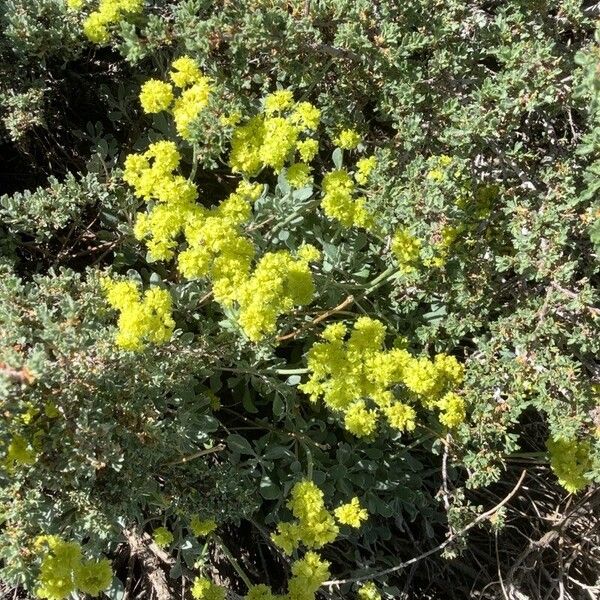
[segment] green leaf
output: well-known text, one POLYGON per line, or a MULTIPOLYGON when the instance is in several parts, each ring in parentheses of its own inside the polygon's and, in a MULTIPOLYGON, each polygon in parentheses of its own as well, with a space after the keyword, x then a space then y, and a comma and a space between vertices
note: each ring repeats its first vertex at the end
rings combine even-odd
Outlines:
POLYGON ((264 476, 260 483, 260 493, 262 497, 268 500, 276 500, 282 495, 280 487, 275 484, 268 476, 264 476))
POLYGON ((341 169, 343 164, 343 151, 339 148, 337 148, 333 151, 332 156, 332 160, 334 164, 337 169, 341 169))
POLYGON ((256 455, 250 444, 245 438, 240 435, 236 434, 232 434, 227 437, 226 441, 231 450, 237 453, 241 454, 256 455))

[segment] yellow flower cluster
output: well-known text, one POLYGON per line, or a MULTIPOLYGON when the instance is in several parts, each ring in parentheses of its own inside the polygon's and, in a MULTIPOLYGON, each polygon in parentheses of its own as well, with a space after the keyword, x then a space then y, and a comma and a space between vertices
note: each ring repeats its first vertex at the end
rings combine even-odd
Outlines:
POLYGON ((150 145, 144 154, 131 154, 126 158, 123 179, 133 187, 136 195, 146 201, 153 200, 159 201, 147 214, 138 214, 134 232, 138 239, 146 239, 149 252, 154 259, 163 260, 172 258, 174 249, 177 245, 177 240, 191 212, 195 210, 195 201, 198 195, 196 187, 184 177, 173 172, 180 166, 181 156, 173 142, 167 141, 160 141, 150 145))
POLYGON ((322 560, 319 555, 311 551, 305 554, 303 558, 292 563, 292 577, 289 581, 288 586, 288 593, 284 595, 274 595, 269 587, 263 584, 252 586, 244 600, 314 600, 316 592, 329 577, 329 562, 322 560))
POLYGON ((380 416, 384 415, 391 427, 400 431, 412 431, 416 424, 416 410, 408 403, 411 399, 418 400, 427 410, 440 409, 440 422, 449 427, 455 427, 466 417, 464 400, 451 390, 462 382, 463 368, 453 357, 442 354, 435 356, 434 360, 424 357, 414 357, 406 350, 400 348, 384 351, 385 327, 380 321, 362 316, 355 323, 349 339, 345 340, 348 330, 344 323, 335 323, 326 327, 322 334, 323 341, 314 344, 307 354, 308 367, 311 374, 309 381, 299 386, 314 402, 322 397, 326 405, 333 411, 343 416, 346 429, 358 437, 369 437, 375 432, 380 416), (397 400, 392 389, 400 386, 404 401, 397 400))
POLYGON ((9 471, 12 471, 17 464, 26 465, 30 465, 34 463, 36 459, 36 452, 26 439, 20 435, 14 435, 9 444, 6 453, 4 464, 9 471))
POLYGON ((451 165, 453 161, 451 156, 446 155, 442 155, 438 156, 435 156, 430 159, 430 163, 434 166, 432 169, 428 171, 427 175, 427 179, 434 181, 442 181, 446 176, 447 172, 447 168, 451 165))
POLYGON ((191 591, 192 597, 196 600, 225 600, 225 589, 222 587, 215 584, 207 578, 201 577, 196 577, 192 586, 191 591))
POLYGON ((216 530, 217 526, 216 522, 212 519, 204 520, 200 519, 196 514, 190 519, 190 528, 195 537, 206 537, 215 530, 216 530))
POLYGON ((153 530, 153 539, 156 545, 160 548, 164 548, 170 546, 174 540, 173 533, 166 528, 161 526, 153 530))
POLYGON ((398 263, 400 272, 406 274, 413 272, 420 259, 421 241, 410 233, 409 229, 399 229, 395 234, 392 240, 391 249, 398 263))
POLYGON ((188 247, 178 255, 178 269, 187 280, 206 277, 212 281, 215 300, 226 306, 231 306, 236 299, 241 285, 248 279, 255 251, 251 241, 242 235, 241 227, 251 217, 251 205, 260 195, 262 186, 241 182, 237 189, 217 207, 208 210, 195 204, 185 215, 184 237, 188 247))
MULTIPOLYGON (((92 12, 85 20, 83 24, 84 33, 89 40, 95 43, 105 43, 109 41, 110 37, 109 27, 121 21, 125 16, 141 12, 143 5, 143 0, 100 0, 97 11, 92 12)), ((77 9, 81 8, 83 3, 77 0, 68 0, 68 4, 70 8, 77 9)))
POLYGON ((356 164, 356 170, 354 176, 357 183, 361 185, 365 185, 368 181, 373 171, 377 165, 377 160, 375 156, 370 156, 359 159, 356 164))
POLYGON ((36 547, 44 553, 38 578, 38 586, 35 592, 37 597, 52 600, 63 600, 76 591, 92 596, 97 596, 109 587, 113 576, 110 563, 107 559, 95 560, 83 560, 81 546, 74 542, 67 542, 56 536, 40 536, 36 541, 36 547))
POLYGON ((337 520, 342 524, 357 528, 361 527, 361 522, 368 519, 368 513, 366 509, 362 508, 358 498, 354 497, 350 502, 342 505, 334 510, 334 514, 337 520))
POLYGON ((297 257, 293 257, 288 251, 268 252, 261 258, 252 274, 240 287, 236 296, 240 311, 238 321, 251 341, 257 341, 275 332, 278 317, 292 310, 296 306, 308 304, 314 295, 314 284, 309 262, 319 259, 320 255, 314 247, 307 245, 299 249, 297 257))
POLYGON ((358 596, 359 600, 381 600, 381 595, 375 584, 372 582, 366 582, 365 584, 361 585, 358 591, 358 596))
POLYGON ((148 341, 157 344, 163 343, 169 340, 172 334, 175 324, 172 318, 172 300, 168 291, 157 287, 153 287, 147 290, 142 297, 140 290, 134 281, 118 281, 107 280, 103 282, 108 302, 112 307, 120 312, 118 323, 119 331, 116 337, 116 344, 126 350, 138 350, 142 348, 144 342, 148 341))
POLYGON ((277 533, 272 534, 273 541, 289 555, 302 544, 310 548, 319 548, 334 541, 338 537, 339 529, 335 522, 334 516, 342 524, 358 528, 367 517, 367 511, 361 507, 358 498, 353 498, 349 503, 342 505, 335 510, 333 516, 325 507, 323 492, 311 481, 306 480, 297 483, 293 486, 287 505, 296 519, 293 523, 278 523, 277 533))
POLYGON ((355 226, 370 230, 373 226, 373 216, 368 212, 364 197, 354 198, 355 184, 349 172, 343 169, 337 169, 324 175, 322 183, 322 190, 323 194, 321 203, 324 213, 329 217, 337 220, 345 227, 355 226))
POLYGON ((175 91, 171 83, 153 79, 148 80, 142 87, 140 94, 140 103, 145 113, 150 114, 171 110, 177 131, 184 140, 191 140, 192 136, 191 126, 199 115, 207 106, 213 87, 210 79, 202 74, 196 62, 190 56, 183 56, 173 61, 170 78, 174 85, 181 89, 179 96, 175 98, 175 91))
MULTIPOLYGON (((188 247, 178 255, 178 270, 188 279, 207 277, 212 283, 215 300, 228 308, 237 303, 239 310, 239 323, 251 341, 258 341, 275 331, 278 317, 296 306, 310 302, 314 293, 314 285, 309 263, 319 260, 320 255, 314 247, 308 245, 301 247, 295 257, 287 251, 271 252, 263 255, 252 272, 255 249, 250 240, 242 234, 242 225, 251 218, 252 204, 261 195, 262 185, 242 181, 234 192, 217 207, 207 209, 196 203, 197 188, 182 176, 174 173, 182 160, 174 142, 160 141, 151 145, 145 153, 127 156, 123 179, 134 188, 136 195, 146 200, 154 199, 158 201, 149 211, 138 215, 134 231, 137 238, 144 240, 153 259, 165 260, 173 257, 182 234, 188 247)), ((122 315, 121 331, 125 330, 126 318, 122 315)), ((130 310, 126 316, 133 316, 130 310)))
POLYGON ((329 577, 329 569, 330 563, 321 559, 317 553, 309 551, 305 554, 303 558, 292 563, 292 577, 288 584, 288 600, 314 600, 316 592, 329 577))
POLYGON ((296 173, 303 172, 302 181, 308 181, 307 176, 310 170, 308 164, 314 157, 318 149, 318 142, 309 135, 318 128, 320 120, 320 109, 307 102, 294 103, 292 91, 280 90, 265 97, 263 105, 263 113, 255 116, 233 130, 229 162, 233 171, 250 177, 255 176, 265 167, 270 167, 276 172, 280 172, 285 166, 294 164, 296 151, 298 151, 304 166, 295 168, 296 173))
POLYGON ((351 150, 355 148, 359 145, 361 141, 361 137, 359 133, 352 129, 343 129, 337 136, 333 141, 339 147, 343 149, 351 150))
POLYGON ((560 483, 568 492, 575 493, 587 486, 590 482, 584 474, 592 469, 593 465, 590 455, 591 445, 589 441, 569 440, 549 438, 547 445, 550 457, 550 464, 560 483))

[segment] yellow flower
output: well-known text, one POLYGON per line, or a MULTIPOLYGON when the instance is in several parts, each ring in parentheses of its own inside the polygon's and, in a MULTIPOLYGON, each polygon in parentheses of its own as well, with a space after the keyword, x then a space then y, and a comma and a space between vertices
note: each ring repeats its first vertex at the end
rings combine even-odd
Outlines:
POLYGON ((279 90, 266 96, 264 100, 264 112, 269 115, 280 112, 292 106, 293 102, 293 92, 289 90, 279 90))
POLYGON ((552 469, 556 475, 560 484, 570 493, 575 493, 586 487, 590 482, 584 474, 592 469, 593 464, 590 456, 591 450, 591 445, 589 441, 569 440, 554 438, 550 437, 547 442, 547 445, 550 456, 550 464, 552 469))
POLYGON ((296 146, 301 158, 304 162, 308 163, 312 161, 316 155, 318 151, 318 141, 314 139, 310 138, 305 140, 299 141, 296 146))
POLYGON ((357 147, 361 141, 361 137, 359 133, 352 129, 343 129, 334 140, 334 143, 339 147, 343 149, 351 150, 357 147))
POLYGON ((192 597, 196 600, 225 600, 225 589, 215 584, 207 578, 201 577, 196 577, 191 590, 192 597))
POLYGON ((183 56, 172 62, 172 69, 169 75, 174 84, 178 87, 184 88, 202 81, 203 76, 197 63, 194 59, 188 56, 183 56))
POLYGON ((182 92, 180 96, 175 101, 173 109, 173 115, 177 131, 183 139, 190 140, 192 133, 190 128, 193 123, 208 104, 210 95, 213 89, 209 79, 206 77, 202 77, 189 88, 182 92))
POLYGON ((133 282, 113 282, 109 280, 104 282, 104 286, 109 304, 120 312, 118 323, 119 330, 115 340, 118 346, 127 350, 140 350, 143 346, 143 342, 147 341, 157 344, 164 343, 170 339, 175 325, 171 315, 172 309, 172 302, 170 294, 167 290, 154 287, 146 291, 143 298, 133 282))
POLYGON ((288 120, 281 117, 271 117, 264 120, 264 137, 259 152, 260 159, 263 164, 271 167, 277 172, 281 171, 286 161, 291 158, 295 149, 299 132, 297 127, 288 120))
POLYGON ((357 168, 354 176, 357 183, 362 185, 366 184, 372 172, 375 168, 377 164, 377 160, 375 156, 371 156, 367 158, 362 158, 357 161, 356 166, 357 168))
POLYGON ((381 595, 378 590, 376 586, 373 582, 366 582, 361 585, 358 591, 358 596, 359 600, 381 600, 381 595))
POLYGON ((75 586, 80 591, 91 596, 97 596, 110 586, 113 576, 110 562, 106 558, 98 561, 92 560, 82 562, 75 570, 74 574, 75 586))
POLYGON ((158 113, 167 110, 173 102, 173 89, 170 84, 154 79, 150 79, 143 84, 140 94, 140 102, 143 109, 146 114, 158 113))
POLYGON ((84 20, 83 27, 84 33, 89 40, 99 44, 108 42, 110 38, 109 32, 107 27, 107 23, 103 16, 97 12, 93 12, 84 20))
POLYGON ((304 130, 313 131, 317 129, 320 121, 321 111, 311 103, 307 102, 299 102, 296 106, 290 118, 293 123, 299 126, 304 130))
POLYGON ((456 427, 465 421, 466 415, 466 411, 465 402, 463 398, 454 392, 447 392, 437 404, 441 411, 439 417, 439 422, 449 428, 453 428, 456 427))
POLYGON ((15 435, 12 438, 8 446, 6 458, 6 462, 10 468, 15 464, 30 465, 34 463, 36 459, 36 453, 27 440, 23 436, 15 435))
POLYGON ((229 163, 233 171, 251 177, 256 176, 263 166, 263 164, 260 154, 265 134, 264 119, 258 115, 248 120, 248 122, 237 127, 233 132, 231 142, 231 150, 229 158, 229 163))
POLYGON ((164 548, 170 546, 174 540, 174 537, 171 531, 170 531, 165 527, 157 527, 153 532, 153 539, 156 544, 159 548, 164 548))
POLYGON ((204 520, 200 519, 197 515, 194 515, 190 522, 190 528, 196 537, 205 537, 214 531, 217 527, 216 522, 212 519, 204 520))
POLYGON ((310 174, 310 166, 304 163, 294 163, 287 168, 287 180, 291 187, 298 189, 306 186, 312 183, 312 178, 310 174))
POLYGON ((341 523, 358 529, 361 526, 362 522, 368 519, 368 514, 367 510, 361 507, 359 499, 355 497, 348 503, 344 504, 337 508, 334 512, 336 519, 341 523))
POLYGON ((346 429, 358 437, 370 437, 376 430, 377 426, 378 414, 376 410, 367 410, 365 400, 359 400, 351 405, 346 411, 344 417, 344 424, 346 429))
POLYGON ((414 409, 408 405, 400 402, 395 402, 383 409, 383 410, 390 424, 390 426, 401 431, 412 431, 415 427, 416 413, 414 409))
POLYGON ((415 265, 418 263, 420 256, 421 243, 419 239, 412 235, 408 229, 399 229, 394 235, 391 248, 399 265, 399 268, 402 273, 409 273, 415 270, 415 265))
POLYGON ((295 484, 291 492, 290 498, 287 504, 297 521, 290 523, 278 523, 277 533, 272 535, 272 540, 288 554, 292 553, 301 543, 311 548, 318 548, 335 540, 338 534, 339 530, 335 523, 333 516, 326 510, 322 491, 312 481, 302 481, 295 484))

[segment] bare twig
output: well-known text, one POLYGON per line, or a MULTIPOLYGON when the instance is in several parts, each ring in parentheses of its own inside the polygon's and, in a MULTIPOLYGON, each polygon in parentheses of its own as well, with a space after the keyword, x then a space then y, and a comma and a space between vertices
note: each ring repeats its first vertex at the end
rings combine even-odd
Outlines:
POLYGON ((451 535, 442 543, 435 547, 409 560, 403 562, 393 567, 380 571, 372 571, 367 574, 352 578, 326 581, 323 585, 329 587, 379 578, 399 571, 417 562, 442 550, 459 537, 463 535, 468 531, 494 515, 514 497, 518 491, 527 474, 527 470, 523 470, 519 479, 509 494, 499 503, 492 508, 480 515, 465 527, 451 535))

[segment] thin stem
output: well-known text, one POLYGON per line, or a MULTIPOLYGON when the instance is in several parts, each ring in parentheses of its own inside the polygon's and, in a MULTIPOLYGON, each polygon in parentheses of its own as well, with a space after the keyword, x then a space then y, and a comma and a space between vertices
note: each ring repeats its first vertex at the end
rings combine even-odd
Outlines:
POLYGON ((450 544, 457 538, 461 536, 474 527, 494 515, 515 496, 525 478, 527 471, 523 470, 519 479, 509 494, 499 503, 489 510, 481 514, 462 529, 452 534, 443 542, 437 546, 407 561, 400 563, 393 567, 380 571, 372 571, 368 573, 357 577, 337 580, 326 581, 322 585, 330 587, 349 583, 353 583, 382 577, 398 571, 427 557, 440 551, 450 544))
POLYGON ((198 161, 199 148, 197 143, 193 143, 193 147, 192 168, 188 177, 188 181, 193 182, 197 173, 198 161))
POLYGON ((239 564, 236 558, 234 557, 221 538, 216 535, 214 538, 216 542, 220 547, 234 569, 239 576, 247 587, 249 589, 253 586, 250 580, 239 564))
POLYGON ((364 295, 368 295, 386 283, 390 279, 395 275, 398 269, 394 266, 390 266, 382 273, 372 281, 370 286, 365 290, 364 295))

